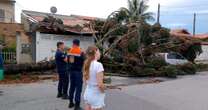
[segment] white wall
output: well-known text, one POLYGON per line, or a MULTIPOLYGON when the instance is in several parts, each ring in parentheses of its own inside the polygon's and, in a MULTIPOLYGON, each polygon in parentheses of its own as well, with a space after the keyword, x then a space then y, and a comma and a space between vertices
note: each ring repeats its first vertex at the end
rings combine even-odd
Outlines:
POLYGON ((39 62, 45 59, 49 59, 54 58, 55 53, 56 49, 56 46, 57 42, 62 41, 66 44, 67 47, 71 47, 72 43, 73 40, 75 39, 79 39, 81 41, 80 44, 80 45, 83 50, 83 51, 87 49, 87 47, 94 44, 94 39, 93 37, 83 36, 79 36, 63 35, 47 34, 45 34, 37 32, 36 35, 36 62, 39 62))
POLYGON ((202 45, 202 47, 203 53, 199 56, 197 57, 196 62, 203 63, 208 63, 208 45, 202 45))
POLYGON ((17 32, 16 35, 16 53, 17 59, 16 57, 17 61, 17 64, 19 64, 32 63, 33 62, 32 58, 31 47, 31 43, 29 39, 29 36, 26 36, 24 32, 17 32), (26 48, 27 50, 27 51, 25 50, 26 48), (23 46, 24 44, 24 48, 23 46), (25 47, 26 46, 28 47, 25 47))

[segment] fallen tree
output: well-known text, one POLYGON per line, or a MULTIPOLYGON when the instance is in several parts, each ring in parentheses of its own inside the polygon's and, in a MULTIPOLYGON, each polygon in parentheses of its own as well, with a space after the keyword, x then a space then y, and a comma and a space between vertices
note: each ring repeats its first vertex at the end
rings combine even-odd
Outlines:
MULTIPOLYGON (((109 72, 118 73, 127 75, 132 76, 162 76, 175 77, 179 74, 192 74, 197 71, 194 69, 193 72, 183 70, 181 67, 188 68, 196 68, 194 64, 194 60, 202 51, 200 43, 198 40, 190 37, 191 35, 187 32, 177 33, 179 32, 172 33, 169 29, 165 28, 158 24, 151 25, 143 21, 136 22, 124 24, 123 26, 120 23, 117 28, 117 24, 111 24, 112 22, 114 20, 109 20, 105 21, 111 23, 103 23, 102 22, 103 26, 98 26, 101 28, 94 28, 102 34, 97 37, 98 39, 97 45, 102 51, 102 60, 105 66, 109 72), (154 56, 156 52, 157 53, 168 53, 171 52, 179 53, 189 60, 191 63, 186 64, 182 65, 176 66, 169 65, 165 63, 164 59, 152 61, 148 59, 158 59, 154 56), (110 31, 113 29, 106 29, 107 27, 110 28, 110 26, 106 26, 106 24, 110 24, 114 26, 113 27, 114 31, 110 31), (127 30, 123 30, 121 27, 127 27, 127 30), (103 46, 104 44, 108 44, 108 47, 103 46), (159 68, 158 65, 162 65, 159 68)), ((92 26, 95 27, 97 26, 92 26)))
MULTIPOLYGON (((10 75, 15 74, 13 75, 17 74, 24 73, 28 74, 26 73, 31 74, 33 72, 39 73, 42 74, 46 74, 45 71, 51 70, 55 70, 55 68, 56 66, 54 61, 50 61, 50 62, 45 61, 45 62, 36 63, 28 64, 9 64, 4 66, 4 70, 6 75, 10 75)), ((46 73, 49 74, 51 73, 46 73)))

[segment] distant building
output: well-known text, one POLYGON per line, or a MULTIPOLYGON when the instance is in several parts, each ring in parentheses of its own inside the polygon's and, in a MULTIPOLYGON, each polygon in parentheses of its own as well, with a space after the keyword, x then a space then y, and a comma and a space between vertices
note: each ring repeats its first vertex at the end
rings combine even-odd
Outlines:
POLYGON ((13 23, 15 22, 15 0, 0 0, 0 22, 13 23))
POLYGON ((66 46, 70 47, 72 44, 72 40, 75 39, 79 39, 81 42, 81 48, 84 50, 89 46, 94 44, 95 42, 94 37, 93 37, 96 33, 89 26, 91 21, 98 19, 99 18, 74 15, 66 16, 68 15, 62 15, 46 13, 41 12, 29 11, 23 10, 21 16, 21 21, 24 26, 24 31, 25 29, 29 36, 30 35, 32 41, 30 46, 32 54, 32 59, 34 63, 40 62, 45 60, 49 60, 54 58, 54 56, 56 49, 56 42, 61 41, 65 42, 66 46))
POLYGON ((193 37, 201 41, 201 44, 203 53, 199 54, 201 55, 197 57, 196 60, 197 63, 204 63, 208 64, 208 34, 197 34, 194 36, 193 37))
POLYGON ((193 39, 197 41, 196 45, 200 44, 202 48, 202 50, 203 52, 198 56, 197 57, 195 60, 196 63, 204 63, 208 64, 208 34, 197 34, 194 36, 189 33, 186 29, 173 29, 175 30, 171 30, 170 33, 171 35, 176 37, 180 38, 180 39, 185 41, 186 40, 193 39))

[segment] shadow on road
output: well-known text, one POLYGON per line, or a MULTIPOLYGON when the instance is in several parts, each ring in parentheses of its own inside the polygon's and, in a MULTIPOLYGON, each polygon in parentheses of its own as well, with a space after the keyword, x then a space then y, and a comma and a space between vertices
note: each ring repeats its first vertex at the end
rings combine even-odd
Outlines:
POLYGON ((0 96, 3 96, 3 91, 0 90, 0 96))

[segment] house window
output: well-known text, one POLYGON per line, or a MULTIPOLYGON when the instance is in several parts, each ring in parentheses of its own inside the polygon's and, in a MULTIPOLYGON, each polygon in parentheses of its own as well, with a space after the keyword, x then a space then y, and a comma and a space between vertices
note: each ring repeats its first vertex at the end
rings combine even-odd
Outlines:
POLYGON ((4 22, 5 18, 5 10, 1 9, 0 10, 0 22, 4 22))

